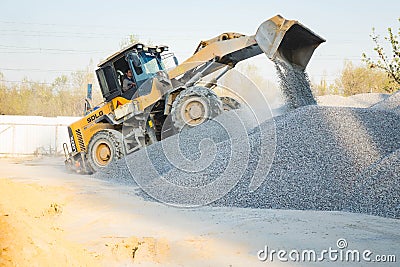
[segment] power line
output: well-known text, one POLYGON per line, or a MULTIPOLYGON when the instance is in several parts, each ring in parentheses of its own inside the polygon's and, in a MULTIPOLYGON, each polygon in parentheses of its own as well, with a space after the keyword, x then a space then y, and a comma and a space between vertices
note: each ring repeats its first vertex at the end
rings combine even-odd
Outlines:
MULTIPOLYGON (((4 80, 0 80, 0 82, 14 83, 23 84, 41 84, 50 85, 54 85, 54 81, 53 83, 46 82, 42 82, 28 81, 20 81, 4 80)), ((68 83, 62 85, 68 85, 72 86, 74 84, 68 83)))
POLYGON ((28 22, 24 21, 0 21, 0 23, 5 24, 10 24, 31 25, 48 26, 55 27, 53 26, 60 27, 58 26, 67 27, 80 28, 84 27, 91 28, 104 28, 115 29, 115 27, 111 27, 110 25, 98 25, 100 24, 88 25, 90 24, 85 25, 79 24, 81 25, 73 24, 66 24, 46 23, 28 22))
MULTIPOLYGON (((0 80, 0 82, 12 83, 17 84, 34 84, 49 85, 53 85, 54 87, 55 83, 53 82, 44 82, 30 81, 26 81, 6 80, 0 80)), ((68 86, 76 86, 76 84, 70 83, 64 83, 60 85, 63 86, 65 85, 68 86)), ((94 88, 100 88, 97 85, 97 81, 94 81, 94 85, 93 83, 94 88)))
MULTIPOLYGON (((36 33, 40 35, 43 34, 62 34, 81 35, 85 35, 86 38, 88 36, 86 35, 90 35, 107 36, 116 36, 116 32, 110 33, 104 33, 84 32, 73 32, 53 31, 46 31, 26 30, 8 29, 6 30, 1 30, 2 34, 9 32, 12 33, 36 33)), ((120 33, 123 34, 123 32, 120 33)))
POLYGON ((76 52, 95 53, 102 53, 111 51, 109 50, 86 50, 68 49, 49 48, 32 47, 20 46, 16 46, 0 45, 0 49, 10 49, 8 48, 14 49, 31 50, 48 51, 52 51, 71 52, 76 52))
MULTIPOLYGON (((95 28, 108 29, 112 29, 114 32, 116 28, 115 26, 110 26, 110 24, 103 25, 97 24, 68 24, 46 23, 28 22, 24 21, 0 21, 0 23, 5 24, 12 24, 19 25, 17 24, 26 25, 51 26, 52 27, 64 27, 78 28, 80 29, 85 28, 89 28, 93 29, 95 28)), ((165 33, 166 30, 170 30, 170 27, 164 26, 163 28, 163 25, 157 24, 156 26, 150 27, 147 24, 145 27, 146 31, 157 31, 165 33)), ((197 27, 196 30, 209 30, 209 28, 207 27, 197 27)), ((194 30, 190 27, 185 28, 188 32, 194 30)), ((140 28, 141 29, 143 29, 142 24, 140 28)), ((135 30, 135 28, 132 29, 135 30)))
POLYGON ((0 68, 0 70, 13 71, 30 71, 47 72, 67 72, 78 71, 76 70, 68 70, 52 69, 35 69, 29 68, 31 69, 23 68, 0 68))
MULTIPOLYGON (((111 53, 115 50, 86 50, 68 49, 46 48, 23 47, 11 46, 5 47, 7 46, 0 45, 0 53, 7 54, 35 54, 39 53, 46 54, 61 54, 65 53, 84 54, 102 54, 111 53), (17 51, 10 50, 6 51, 5 50, 9 49, 17 49, 17 51)), ((357 55, 340 57, 333 55, 321 55, 313 59, 317 61, 332 61, 353 60, 360 60, 362 55, 357 55)), ((179 53, 173 53, 177 56, 188 56, 187 54, 179 53)))

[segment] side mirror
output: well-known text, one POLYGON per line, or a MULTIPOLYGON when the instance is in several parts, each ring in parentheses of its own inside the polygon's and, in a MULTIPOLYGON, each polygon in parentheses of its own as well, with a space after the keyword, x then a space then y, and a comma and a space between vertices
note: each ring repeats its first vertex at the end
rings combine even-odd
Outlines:
POLYGON ((173 55, 173 59, 176 66, 178 66, 179 65, 178 60, 175 55, 174 57, 173 55))

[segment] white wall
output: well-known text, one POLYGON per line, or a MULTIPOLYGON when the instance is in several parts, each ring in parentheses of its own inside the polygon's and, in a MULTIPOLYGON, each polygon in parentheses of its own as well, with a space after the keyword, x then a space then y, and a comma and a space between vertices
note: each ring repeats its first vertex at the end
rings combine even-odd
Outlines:
POLYGON ((81 118, 77 117, 52 117, 30 116, 22 116, 2 115, 0 118, 0 157, 7 157, 22 156, 40 154, 47 154, 56 155, 63 154, 63 149, 62 144, 67 142, 69 149, 70 146, 67 126, 81 118))

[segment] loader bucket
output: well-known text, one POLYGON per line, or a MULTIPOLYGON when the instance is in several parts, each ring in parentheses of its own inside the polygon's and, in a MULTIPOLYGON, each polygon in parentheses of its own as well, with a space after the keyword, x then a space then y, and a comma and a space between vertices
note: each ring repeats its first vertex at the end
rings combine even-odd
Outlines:
POLYGON ((325 42, 325 40, 317 35, 307 28, 294 20, 287 20, 279 15, 277 15, 261 24, 257 31, 255 38, 262 51, 272 60, 278 59, 282 60, 296 68, 305 69, 314 51, 321 43, 325 42))

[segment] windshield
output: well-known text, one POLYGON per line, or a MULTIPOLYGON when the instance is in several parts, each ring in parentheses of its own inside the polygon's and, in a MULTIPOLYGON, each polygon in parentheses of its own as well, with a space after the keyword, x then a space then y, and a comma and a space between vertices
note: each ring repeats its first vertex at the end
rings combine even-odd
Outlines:
POLYGON ((128 57, 129 61, 129 65, 133 73, 137 89, 146 81, 151 78, 155 76, 157 72, 165 70, 164 64, 161 62, 161 58, 159 54, 157 54, 145 51, 141 51, 136 53, 131 53, 128 57))
POLYGON ((169 53, 161 55, 161 61, 163 65, 165 70, 168 71, 169 71, 177 66, 178 64, 177 60, 173 53, 169 53))
POLYGON ((153 74, 158 72, 159 71, 164 70, 164 67, 160 59, 150 53, 144 52, 142 52, 142 60, 143 62, 142 67, 145 73, 149 74, 153 74))

